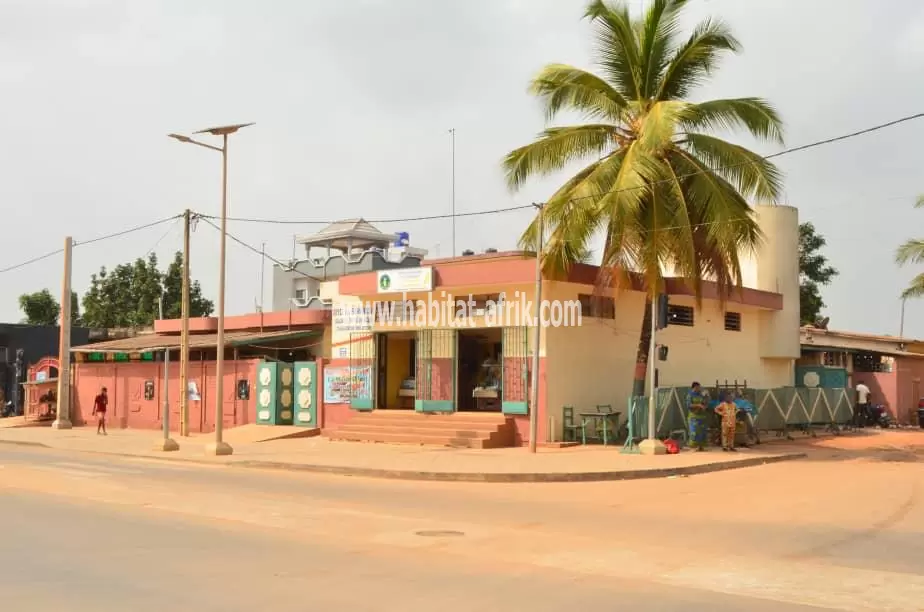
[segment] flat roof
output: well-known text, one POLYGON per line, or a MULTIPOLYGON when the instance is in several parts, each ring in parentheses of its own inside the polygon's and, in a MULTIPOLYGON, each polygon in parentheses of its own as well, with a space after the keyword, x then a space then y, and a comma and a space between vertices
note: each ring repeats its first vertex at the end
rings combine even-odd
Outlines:
MULTIPOLYGON (((78 353, 125 353, 159 351, 179 348, 181 336, 172 334, 150 334, 73 347, 70 351, 78 353)), ((315 330, 286 330, 273 332, 247 331, 227 331, 224 336, 226 346, 244 346, 256 344, 262 342, 275 342, 285 340, 302 338, 321 334, 315 330)), ((191 349, 213 348, 217 346, 217 334, 212 332, 207 334, 189 334, 189 344, 191 349)))

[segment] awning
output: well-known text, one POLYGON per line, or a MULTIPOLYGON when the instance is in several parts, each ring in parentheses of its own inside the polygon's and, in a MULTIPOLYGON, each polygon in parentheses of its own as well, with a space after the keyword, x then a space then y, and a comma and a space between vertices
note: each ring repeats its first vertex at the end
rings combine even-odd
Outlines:
MULTIPOLYGON (((70 351, 78 353, 138 353, 180 348, 181 335, 149 334, 74 347, 70 351)), ((304 338, 320 335, 321 331, 311 330, 288 330, 273 332, 245 331, 227 331, 224 336, 225 346, 236 347, 304 338)), ((216 348, 217 344, 217 334, 190 334, 189 339, 190 349, 216 348)))

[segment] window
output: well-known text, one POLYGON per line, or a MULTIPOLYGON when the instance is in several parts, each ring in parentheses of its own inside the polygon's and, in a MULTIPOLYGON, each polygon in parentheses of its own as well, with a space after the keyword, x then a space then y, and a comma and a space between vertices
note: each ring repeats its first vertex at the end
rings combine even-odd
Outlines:
POLYGON ((725 314, 724 327, 726 331, 741 331, 741 314, 737 312, 726 312, 725 314))
POLYGON ((578 297, 581 307, 581 315, 584 316, 600 318, 615 319, 615 301, 613 297, 599 296, 595 296, 587 294, 580 294, 578 297))
POLYGON ((874 373, 879 372, 888 373, 894 371, 894 358, 889 356, 883 355, 878 353, 866 352, 861 351, 854 354, 854 372, 874 373))
POLYGON ((669 304, 668 307, 668 325, 675 325, 693 327, 694 325, 694 311, 693 307, 669 304))
POLYGON ((295 294, 295 299, 299 304, 303 303, 307 301, 307 289, 296 289, 295 294))
POLYGON ((840 351, 827 351, 822 353, 822 364, 827 367, 838 367, 843 368, 847 367, 847 353, 840 351))

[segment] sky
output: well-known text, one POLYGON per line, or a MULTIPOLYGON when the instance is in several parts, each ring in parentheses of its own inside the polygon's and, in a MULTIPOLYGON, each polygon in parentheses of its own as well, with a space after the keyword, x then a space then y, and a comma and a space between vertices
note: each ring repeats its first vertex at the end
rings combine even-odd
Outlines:
MULTIPOLYGON (((230 123, 256 122, 230 140, 230 212, 231 216, 324 221, 360 216, 371 220, 449 214, 452 168, 449 128, 455 128, 456 211, 460 213, 522 206, 548 197, 565 175, 534 181, 514 195, 505 186, 499 162, 508 151, 531 141, 545 125, 537 103, 526 92, 528 81, 545 63, 567 63, 591 70, 592 29, 582 18, 585 0, 151 0, 0 0, 0 162, 4 268, 59 248, 68 234, 79 242, 182 213, 185 208, 216 215, 220 207, 220 155, 165 136, 230 123)), ((924 111, 924 4, 910 0, 891 0, 887 11, 876 0, 692 0, 684 22, 688 28, 706 15, 728 21, 745 50, 727 58, 711 82, 693 93, 693 100, 738 96, 763 96, 778 107, 786 124, 786 146, 800 145, 924 111)), ((823 293, 833 329, 898 334, 901 289, 919 269, 897 269, 892 260, 901 241, 924 234, 924 213, 911 206, 924 189, 923 119, 862 137, 778 159, 786 184, 785 201, 829 240, 825 253, 842 274, 823 293)), ((173 222, 118 238, 74 248, 73 287, 82 294, 94 272, 155 252, 164 261, 181 248, 181 224, 173 222)), ((511 249, 533 213, 526 210, 456 220, 456 250, 511 249)), ((17 295, 47 288, 60 295, 62 263, 60 255, 1 274, 0 321, 20 321, 17 295)), ((229 240, 227 314, 252 312, 261 295, 261 256, 229 240)), ((229 233, 281 260, 293 257, 293 235, 317 232, 321 225, 278 225, 229 222, 229 233)), ((216 297, 219 232, 200 222, 193 235, 191 265, 207 296, 216 297)), ((453 248, 450 220, 378 224, 384 231, 409 231, 413 245, 447 257, 453 248)), ((924 302, 907 303, 905 335, 924 337, 924 302)), ((271 273, 267 267, 264 295, 269 302, 271 273)), ((754 147, 764 155, 777 151, 771 144, 754 147)))

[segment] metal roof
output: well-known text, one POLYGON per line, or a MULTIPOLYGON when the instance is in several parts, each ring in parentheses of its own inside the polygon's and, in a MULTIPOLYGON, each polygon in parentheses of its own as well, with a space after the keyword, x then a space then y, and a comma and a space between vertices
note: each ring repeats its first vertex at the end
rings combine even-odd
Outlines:
MULTIPOLYGON (((150 334, 73 347, 71 352, 86 353, 102 352, 107 353, 125 353, 158 351, 168 349, 179 349, 181 336, 172 334, 150 334)), ((226 331, 224 338, 227 346, 244 346, 256 344, 263 342, 273 342, 306 337, 322 333, 314 330, 286 330, 273 332, 247 331, 226 331)), ((190 349, 212 348, 217 346, 217 333, 206 334, 197 333, 189 336, 190 349)))
POLYGON ((298 237, 297 242, 306 246, 325 246, 329 244, 335 248, 363 248, 369 246, 389 245, 395 240, 394 235, 381 232, 371 224, 362 218, 355 218, 334 222, 313 235, 298 237))

